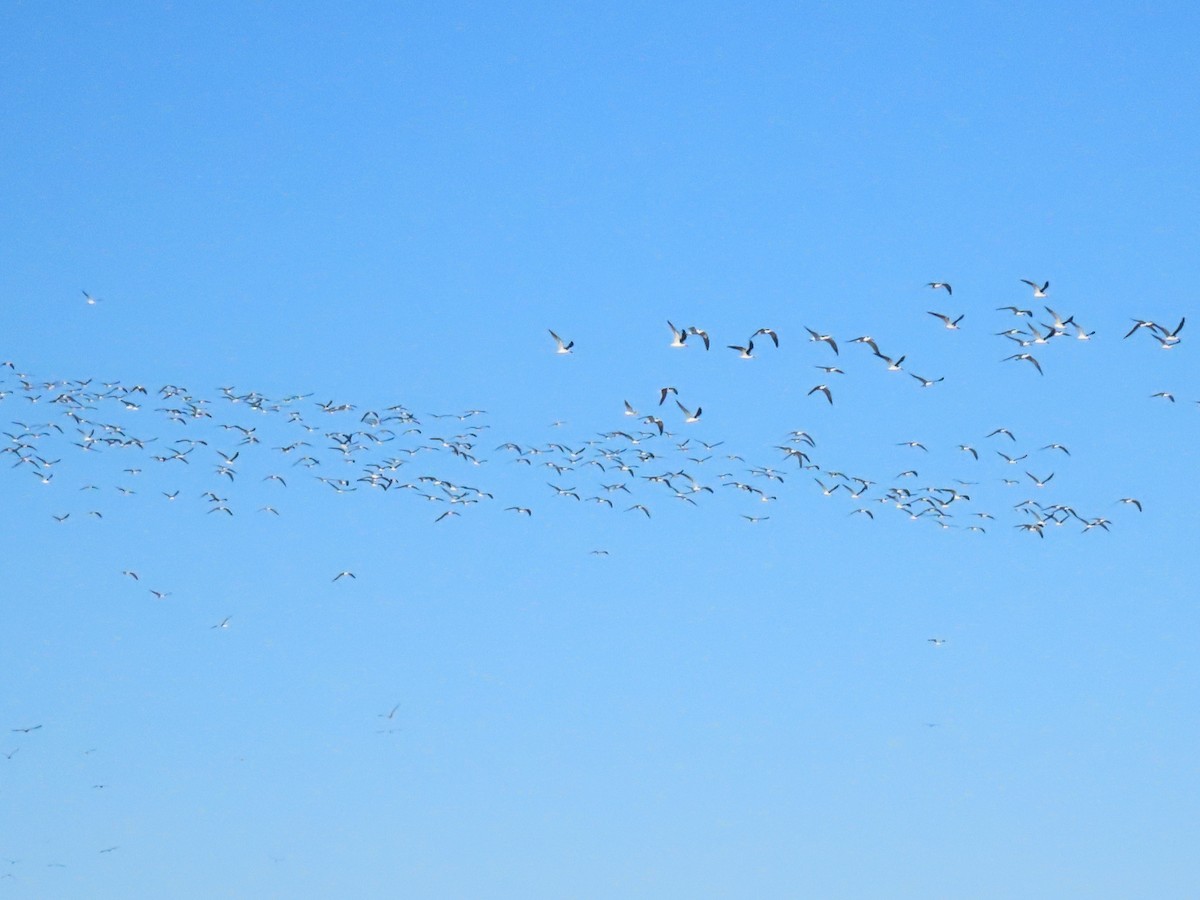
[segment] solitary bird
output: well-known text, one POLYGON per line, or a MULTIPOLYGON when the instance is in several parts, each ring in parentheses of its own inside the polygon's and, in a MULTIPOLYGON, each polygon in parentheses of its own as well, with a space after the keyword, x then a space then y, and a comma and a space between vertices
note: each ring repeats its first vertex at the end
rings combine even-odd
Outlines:
POLYGON ((571 352, 574 345, 574 341, 566 342, 552 330, 548 330, 550 334, 555 341, 557 345, 556 353, 561 354, 566 354, 571 352))
POLYGON ((948 283, 934 281, 927 284, 928 287, 934 290, 941 289, 945 289, 949 295, 952 295, 952 286, 948 283))

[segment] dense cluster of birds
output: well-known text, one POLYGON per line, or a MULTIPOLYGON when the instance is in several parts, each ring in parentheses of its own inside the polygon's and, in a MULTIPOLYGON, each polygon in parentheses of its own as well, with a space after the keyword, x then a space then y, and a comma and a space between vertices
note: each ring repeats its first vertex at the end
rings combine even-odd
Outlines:
MULTIPOLYGON (((661 501, 697 506, 716 493, 738 493, 752 503, 738 513, 751 524, 765 522, 788 480, 815 487, 821 495, 854 501, 847 514, 872 519, 884 509, 946 528, 985 533, 1002 511, 974 507, 970 490, 980 476, 921 485, 917 468, 890 473, 848 473, 818 458, 818 440, 810 430, 791 429, 771 448, 731 452, 725 441, 681 437, 675 430, 700 423, 705 409, 671 385, 655 387, 650 409, 642 411, 625 398, 620 413, 632 423, 571 440, 490 442, 492 425, 485 410, 474 408, 447 414, 419 414, 400 403, 365 411, 350 401, 314 401, 310 393, 274 398, 224 385, 209 396, 172 383, 154 387, 88 378, 44 380, 7 361, 0 368, 0 404, 19 407, 0 451, 12 460, 9 470, 26 473, 53 488, 82 457, 95 480, 79 483, 51 514, 59 523, 102 519, 110 501, 149 494, 165 502, 201 503, 204 515, 282 515, 278 498, 246 510, 235 497, 247 478, 282 492, 307 482, 339 495, 374 489, 432 505, 434 524, 458 517, 477 505, 496 501, 496 490, 484 483, 495 465, 484 454, 546 474, 530 494, 502 498, 503 511, 532 517, 542 500, 571 501, 650 518, 661 501), (208 474, 198 493, 196 469, 208 474), (679 417, 668 415, 668 399, 679 417)), ((1082 532, 1110 529, 1109 513, 1044 499, 1055 473, 1051 460, 1065 461, 1071 451, 1059 442, 1024 446, 1008 427, 969 437, 955 448, 979 464, 991 459, 995 480, 1032 491, 1003 510, 1018 519, 1012 526, 1041 538, 1050 530, 1074 523, 1082 532)), ((1044 372, 1042 361, 1030 351, 1070 338, 1087 342, 1096 333, 1045 305, 1045 317, 1017 305, 998 307, 1018 321, 997 335, 1020 346, 1004 359, 1044 372)), ((885 352, 871 334, 846 339, 806 326, 807 342, 826 347, 833 360, 813 366, 821 373, 806 393, 834 406, 843 348, 857 345, 889 372, 903 372, 909 354, 885 352)), ((1137 318, 1124 339, 1145 333, 1167 351, 1181 345, 1185 319, 1172 327, 1137 318)), ((777 353, 782 345, 778 330, 760 326, 741 342, 725 345, 742 359, 752 359, 764 340, 777 353)), ((708 330, 667 321, 670 348, 714 347, 708 330)), ((966 313, 926 311, 949 331, 961 330, 966 313)), ((576 342, 549 330, 556 354, 576 353, 576 342)), ((946 379, 908 372, 922 390, 936 387, 946 379)), ((1049 283, 1022 279, 1038 301, 1048 297, 1049 283)), ((927 287, 953 298, 952 285, 934 280, 927 287)), ((928 455, 927 445, 911 439, 896 444, 928 455)), ((1173 393, 1153 394, 1174 403, 1173 393)), ((1137 498, 1113 498, 1131 505, 1137 498)), ((84 291, 90 305, 99 299, 84 291)))
MULTIPOLYGON (((969 468, 970 478, 923 479, 917 467, 895 472, 849 472, 821 457, 817 435, 799 427, 781 433, 774 445, 750 449, 679 434, 702 421, 704 407, 672 385, 647 386, 643 403, 614 396, 611 427, 568 440, 517 440, 495 434, 488 412, 476 407, 448 413, 417 413, 400 402, 367 410, 350 401, 317 399, 309 392, 275 398, 229 385, 205 393, 175 384, 149 385, 91 378, 44 378, 11 361, 0 362, 0 409, 7 413, 0 451, 9 478, 33 478, 46 489, 47 515, 62 527, 102 522, 116 504, 151 502, 187 506, 216 519, 247 515, 271 518, 287 514, 288 499, 307 488, 345 497, 372 491, 428 506, 435 526, 492 504, 500 516, 532 517, 546 504, 572 504, 648 521, 664 506, 701 507, 724 495, 735 502, 717 504, 750 525, 766 524, 791 485, 850 517, 871 521, 890 513, 946 531, 981 534, 1003 525, 1040 539, 1069 526, 1080 533, 1110 531, 1119 511, 1143 511, 1139 497, 1114 495, 1091 510, 1054 496, 1057 468, 1071 460, 1072 450, 1056 440, 1027 442, 1004 424, 942 449, 969 468), (982 478, 1013 491, 1011 503, 989 507, 971 496, 982 478), (512 474, 488 483, 499 466, 512 474)), ((908 353, 886 352, 871 334, 845 338, 806 326, 804 339, 827 358, 812 365, 820 374, 802 395, 834 407, 847 349, 892 373, 907 373, 925 391, 946 380, 906 371, 908 353)), ((1040 302, 1045 315, 1013 304, 994 309, 1011 316, 1014 324, 994 335, 1018 346, 999 361, 1023 364, 1044 375, 1043 350, 1064 340, 1090 341, 1096 333, 1040 302)), ((760 327, 724 347, 749 361, 760 351, 786 352, 786 339, 773 327, 760 327)), ((1181 345, 1186 318, 1171 326, 1136 318, 1122 340, 1144 335, 1166 351, 1181 345)), ((708 329, 667 322, 670 350, 715 346, 708 329)), ((127 565, 116 576, 154 601, 167 601, 174 593, 127 565)), ((968 313, 925 310, 947 331, 961 331, 968 313)), ((916 461, 933 457, 928 443, 910 438, 893 444, 916 461)), ((41 723, 24 723, 8 729, 11 740, 36 739, 41 723)), ((550 329, 555 354, 567 356, 583 348, 550 329)), ((398 704, 376 716, 384 721, 379 733, 394 733, 398 704)), ((359 578, 344 568, 327 576, 340 590, 359 578)), ((1048 298, 1050 283, 1022 279, 1038 301, 1048 298)), ((951 284, 932 280, 926 287, 953 299, 951 284)), ((231 628, 232 614, 207 626, 218 633, 231 628)), ((0 752, 10 762, 24 747, 19 743, 0 752)), ((1175 403, 1174 393, 1161 390, 1151 397, 1175 403)), ((84 291, 85 302, 94 307, 101 299, 84 291)), ((930 637, 932 647, 942 647, 946 639, 930 637)))

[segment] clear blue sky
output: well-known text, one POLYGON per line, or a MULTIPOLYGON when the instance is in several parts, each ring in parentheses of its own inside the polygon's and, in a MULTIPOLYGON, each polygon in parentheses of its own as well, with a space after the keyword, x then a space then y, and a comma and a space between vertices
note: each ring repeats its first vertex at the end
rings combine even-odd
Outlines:
POLYGON ((1167 337, 1196 308, 1200 13, 1187 3, 1047 8, 1045 4, 597 4, 253 5, 12 3, 0 11, 0 363, 0 594, 0 897, 189 897, 1195 897, 1198 695, 1195 517, 1200 385, 1189 326, 1167 337), (1053 323, 1046 306, 1073 322, 1062 336, 1022 348, 998 332, 1053 323), (673 349, 667 321, 710 334, 673 349), (765 326, 751 358, 729 350, 765 326), (903 365, 889 372, 860 336, 903 365), (550 328, 575 346, 557 355, 550 328), (778 448, 805 450, 808 470, 778 448))

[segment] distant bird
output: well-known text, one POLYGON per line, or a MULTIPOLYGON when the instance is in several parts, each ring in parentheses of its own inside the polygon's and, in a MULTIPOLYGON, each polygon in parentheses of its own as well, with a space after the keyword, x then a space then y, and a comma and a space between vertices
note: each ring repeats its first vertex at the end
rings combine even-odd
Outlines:
POLYGON ((930 638, 926 640, 931 643, 936 647, 941 647, 946 643, 946 639, 936 638, 930 638))
POLYGON ((817 365, 813 367, 820 369, 826 374, 846 374, 843 370, 835 366, 827 366, 817 365))
POLYGON ((384 714, 377 714, 377 717, 384 718, 389 720, 393 719, 401 704, 397 703, 392 707, 388 713, 384 714))
POLYGON ((818 391, 824 393, 830 405, 834 404, 833 403, 832 393, 826 384, 821 384, 813 387, 806 395, 810 396, 818 391))
POLYGON ((1128 498, 1121 498, 1117 501, 1124 504, 1129 504, 1134 505, 1141 513, 1143 508, 1141 503, 1138 499, 1126 497, 1128 498))
POLYGON ((991 437, 997 435, 1005 435, 1015 442, 1016 438, 1011 431, 1005 428, 997 428, 984 437, 991 437))
POLYGON ((1070 456, 1070 452, 1067 447, 1058 443, 1053 443, 1044 446, 1039 449, 1044 450, 1059 450, 1070 456))
POLYGON ((821 334, 805 326, 805 330, 810 334, 810 341, 815 342, 825 342, 832 348, 835 353, 840 355, 835 341, 831 335, 827 334, 821 334))
POLYGON ((163 600, 172 595, 170 592, 161 592, 150 588, 150 592, 157 600, 163 600))
POLYGON ((705 346, 706 351, 710 349, 710 338, 707 332, 694 326, 689 326, 688 331, 689 335, 697 336, 701 338, 705 346))
POLYGON ((755 336, 764 335, 769 337, 777 349, 779 346, 779 339, 777 333, 773 330, 769 328, 763 327, 754 332, 751 336, 751 342, 755 336))
POLYGON ((660 397, 659 404, 661 407, 668 395, 673 394, 677 396, 679 391, 674 387, 667 386, 660 389, 660 397))
POLYGON ((670 346, 676 348, 685 348, 688 335, 688 331, 677 329, 668 319, 667 323, 672 333, 672 341, 670 346))
POLYGON ((1032 317, 1032 310, 1024 309, 1014 306, 1006 306, 995 309, 998 311, 1008 311, 1019 317, 1032 317))
POLYGON ((958 445, 958 449, 965 452, 969 452, 977 461, 979 458, 978 453, 973 447, 963 444, 958 445))
POLYGON ((210 629, 228 629, 230 620, 231 620, 232 616, 227 616, 218 623, 210 627, 210 629))
POLYGON ((949 316, 941 313, 929 311, 928 314, 937 318, 942 321, 947 329, 955 330, 959 330, 959 322, 964 318, 965 314, 960 315, 956 318, 952 320, 949 316))
POLYGON ((754 347, 754 343, 751 339, 745 346, 735 345, 727 345, 729 349, 734 349, 738 351, 741 359, 751 359, 754 347))
POLYGON ((1019 279, 1024 283, 1031 287, 1033 290, 1033 296, 1038 299, 1046 298, 1050 282, 1046 281, 1040 286, 1033 281, 1026 279, 1019 279))
POLYGON ((82 291, 85 298, 85 302, 89 305, 94 305, 99 302, 101 302, 101 298, 95 297, 85 290, 82 291))
POLYGON ((21 727, 10 729, 11 733, 22 733, 27 734, 42 728, 42 724, 26 727, 21 727))
POLYGON ((337 574, 332 580, 332 582, 336 582, 344 577, 348 577, 356 580, 356 575, 349 571, 342 571, 337 574))
POLYGON ((139 576, 135 571, 129 570, 125 570, 120 574, 130 577, 135 580, 139 580, 139 576))
POLYGON ((941 289, 946 290, 949 295, 952 295, 952 286, 948 283, 934 281, 927 284, 928 287, 934 290, 941 289))
POLYGON ((624 511, 629 511, 638 510, 642 512, 649 518, 651 517, 650 511, 647 507, 642 504, 635 504, 624 511))
POLYGON ((629 416, 638 416, 639 414, 637 410, 633 408, 631 404, 626 400, 624 403, 624 415, 629 416))
POLYGON ((566 354, 571 352, 574 345, 574 341, 566 342, 552 330, 548 330, 557 345, 556 353, 561 354, 566 354))
POLYGON ((683 404, 676 400, 676 404, 685 415, 685 423, 689 424, 698 422, 702 413, 702 408, 698 406, 694 413, 686 408, 683 404))
POLYGON ((936 384, 945 380, 944 376, 936 379, 927 379, 918 375, 910 373, 910 376, 919 381, 922 388, 929 388, 936 384))
POLYGON ((1163 398, 1173 403, 1176 402, 1174 397, 1172 393, 1165 391, 1161 391, 1151 395, 1152 398, 1163 398))
POLYGON ((1039 373, 1045 375, 1038 361, 1030 353, 1021 353, 1019 354, 1015 354, 1005 358, 1003 361, 1016 360, 1022 360, 1030 362, 1035 367, 1039 373))
POLYGON ((1127 339, 1140 329, 1145 328, 1155 329, 1155 322, 1147 320, 1133 319, 1135 325, 1124 335, 1123 339, 1127 339))

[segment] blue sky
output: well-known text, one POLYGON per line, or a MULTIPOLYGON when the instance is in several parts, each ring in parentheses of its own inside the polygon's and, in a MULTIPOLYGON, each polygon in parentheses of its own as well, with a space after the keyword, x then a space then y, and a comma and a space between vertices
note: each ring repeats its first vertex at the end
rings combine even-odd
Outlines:
POLYGON ((1195 891, 1196 721, 1194 480, 1200 384, 1187 326, 1164 348, 1147 328, 1123 340, 1135 317, 1171 330, 1196 311, 1197 10, 1184 4, 1047 8, 1040 4, 575 5, 377 6, 11 4, 0 12, 3 140, 0 203, 0 421, 2 729, 0 891, 15 897, 839 897, 1188 897, 1195 891), (1048 306, 1083 328, 1022 348, 998 332, 1051 322, 1048 306), (672 348, 667 322, 706 329, 714 346, 672 348), (727 349, 767 326, 781 344, 758 335, 750 361, 727 349), (358 480, 392 459, 390 490, 358 480), (857 337, 867 335, 903 368, 891 373, 857 337), (701 420, 686 425, 666 386, 701 420), (951 331, 928 312, 964 317, 951 331), (558 355, 550 328, 576 345, 558 355), (1020 279, 1051 283, 1040 299, 1020 279), (805 450, 807 470, 779 448, 805 450))

